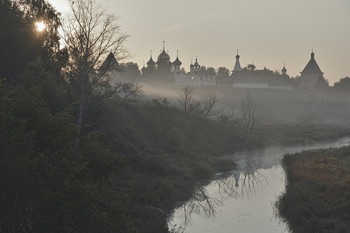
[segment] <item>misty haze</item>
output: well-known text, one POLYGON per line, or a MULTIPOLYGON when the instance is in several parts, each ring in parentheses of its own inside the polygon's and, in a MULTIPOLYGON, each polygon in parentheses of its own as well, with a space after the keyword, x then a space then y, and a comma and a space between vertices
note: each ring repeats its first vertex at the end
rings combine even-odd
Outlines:
POLYGON ((254 233, 284 232, 289 233, 350 232, 350 100, 349 40, 350 5, 346 0, 326 1, 282 1, 278 0, 226 1, 187 1, 167 2, 159 0, 150 1, 72 0, 0 0, 0 233, 82 232, 103 233, 155 233, 243 232, 254 233))

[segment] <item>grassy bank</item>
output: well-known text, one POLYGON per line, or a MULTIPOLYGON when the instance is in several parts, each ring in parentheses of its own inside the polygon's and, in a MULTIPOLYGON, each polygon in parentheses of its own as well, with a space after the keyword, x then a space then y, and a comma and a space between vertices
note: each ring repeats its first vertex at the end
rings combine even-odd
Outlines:
POLYGON ((345 233, 349 232, 350 226, 350 147, 346 147, 339 149, 333 149, 309 151, 291 155, 286 155, 283 162, 287 175, 287 183, 286 192, 281 198, 278 204, 279 211, 282 216, 288 223, 293 232, 308 233, 319 232, 345 233))

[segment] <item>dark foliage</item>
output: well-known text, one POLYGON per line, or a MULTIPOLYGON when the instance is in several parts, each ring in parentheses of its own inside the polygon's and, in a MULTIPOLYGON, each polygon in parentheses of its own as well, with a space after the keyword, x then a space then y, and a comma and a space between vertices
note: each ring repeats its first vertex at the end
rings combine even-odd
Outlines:
POLYGON ((350 89, 350 78, 348 77, 344 77, 339 80, 339 82, 334 83, 334 87, 336 90, 343 91, 349 91, 350 89))

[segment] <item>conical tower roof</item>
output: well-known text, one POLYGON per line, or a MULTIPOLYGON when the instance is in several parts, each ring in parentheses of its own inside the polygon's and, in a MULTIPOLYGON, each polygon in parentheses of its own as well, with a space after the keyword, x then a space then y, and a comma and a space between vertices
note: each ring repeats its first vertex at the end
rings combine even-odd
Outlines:
POLYGON ((233 72, 235 71, 239 71, 242 70, 239 59, 240 59, 240 57, 238 53, 238 49, 237 51, 236 60, 233 72))
POLYGON ((111 51, 101 66, 100 69, 115 70, 120 70, 120 68, 119 64, 116 59, 113 53, 111 51))
POLYGON ((323 74, 323 72, 322 72, 314 58, 314 54, 312 51, 311 56, 311 58, 301 73, 316 73, 323 74))

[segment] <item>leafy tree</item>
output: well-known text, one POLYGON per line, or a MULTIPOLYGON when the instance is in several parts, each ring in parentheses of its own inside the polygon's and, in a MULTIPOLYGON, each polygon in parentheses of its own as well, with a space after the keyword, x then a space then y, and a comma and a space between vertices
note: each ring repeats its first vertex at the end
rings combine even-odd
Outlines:
POLYGON ((247 67, 244 68, 244 70, 253 71, 257 68, 256 67, 254 64, 248 64, 247 67))
POLYGON ((230 71, 225 67, 220 67, 218 68, 216 74, 217 72, 217 78, 222 79, 228 78, 230 75, 230 71))
POLYGON ((214 68, 212 67, 208 67, 206 71, 206 74, 209 76, 215 76, 216 74, 216 72, 214 68))
POLYGON ((58 28, 60 24, 59 13, 54 10, 50 4, 42 0, 36 0, 16 1, 4 0, 0 2, 0 26, 1 30, 0 39, 0 77, 8 78, 8 81, 16 84, 20 81, 15 80, 16 75, 28 68, 28 63, 34 60, 39 56, 45 60, 49 57, 53 57, 59 49, 59 43, 58 28), (47 24, 47 30, 41 33, 36 30, 34 24, 39 18, 47 24))
POLYGON ((350 78, 348 77, 343 77, 345 78, 341 78, 338 82, 334 83, 334 88, 337 90, 350 90, 350 78))
POLYGON ((59 27, 61 26, 61 22, 60 18, 61 14, 54 9, 47 1, 43 0, 24 0, 21 7, 23 10, 25 19, 28 25, 34 28, 35 34, 34 32, 35 39, 39 40, 43 48, 46 48, 42 51, 48 52, 47 56, 53 56, 60 50, 59 43, 60 37, 58 31, 59 27), (37 31, 34 24, 38 22, 43 22, 45 25, 45 29, 41 32, 37 31))
POLYGON ((123 70, 124 71, 123 74, 124 79, 127 80, 131 81, 140 80, 141 76, 141 73, 139 67, 137 63, 129 62, 125 64, 122 64, 123 70))

